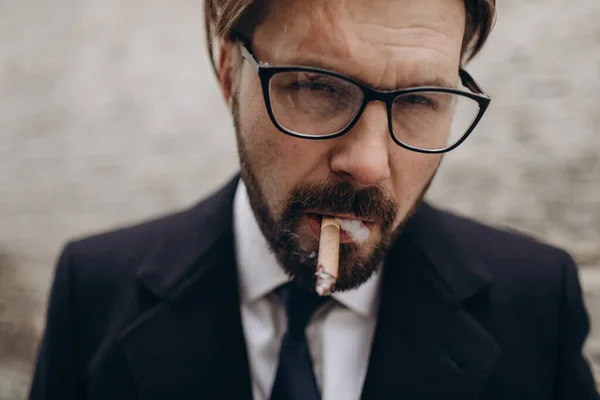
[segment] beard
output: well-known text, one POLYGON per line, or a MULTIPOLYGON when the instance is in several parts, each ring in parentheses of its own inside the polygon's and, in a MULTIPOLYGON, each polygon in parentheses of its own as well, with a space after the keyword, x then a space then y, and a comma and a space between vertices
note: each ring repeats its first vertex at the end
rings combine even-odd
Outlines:
POLYGON ((346 214, 353 215, 358 219, 374 221, 379 228, 378 242, 372 245, 369 252, 363 244, 351 243, 340 244, 338 277, 335 284, 335 291, 343 291, 356 288, 365 282, 380 269, 391 245, 399 234, 407 219, 413 214, 425 195, 433 179, 431 178, 408 212, 396 227, 393 227, 398 215, 398 205, 388 192, 378 187, 358 188, 350 182, 344 181, 305 183, 293 189, 286 203, 285 209, 279 216, 275 216, 269 206, 256 173, 250 160, 248 148, 240 132, 239 106, 237 93, 234 93, 232 107, 242 179, 246 187, 250 204, 258 224, 280 266, 297 284, 310 290, 314 290, 316 280, 318 243, 320 238, 302 244, 299 233, 300 223, 308 210, 312 213, 327 214, 346 214))

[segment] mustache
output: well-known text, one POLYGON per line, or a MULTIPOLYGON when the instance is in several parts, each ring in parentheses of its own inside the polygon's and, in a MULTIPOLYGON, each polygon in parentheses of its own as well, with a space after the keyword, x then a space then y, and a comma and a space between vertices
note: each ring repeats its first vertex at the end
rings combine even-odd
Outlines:
POLYGON ((368 219, 378 222, 385 229, 389 229, 395 221, 398 211, 398 206, 386 190, 378 187, 358 188, 349 182, 337 182, 333 183, 322 182, 313 184, 305 184, 294 189, 290 197, 284 217, 287 221, 297 218, 307 210, 316 211, 326 214, 351 214, 361 219, 368 219))

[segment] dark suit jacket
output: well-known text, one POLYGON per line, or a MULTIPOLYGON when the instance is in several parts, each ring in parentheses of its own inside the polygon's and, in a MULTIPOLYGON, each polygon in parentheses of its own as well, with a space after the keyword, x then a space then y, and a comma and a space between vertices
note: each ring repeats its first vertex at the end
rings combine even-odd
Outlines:
MULTIPOLYGON (((384 267, 381 304, 362 399, 430 399, 491 400, 544 399, 579 400, 598 399, 590 369, 581 352, 589 328, 575 265, 566 253, 521 236, 506 233, 437 210, 425 204, 420 207, 389 254, 384 267)), ((232 226, 233 197, 237 179, 212 196, 189 210, 151 222, 70 243, 61 255, 51 293, 46 328, 42 341, 30 398, 35 400, 124 399, 162 400, 205 399, 251 399, 251 384, 240 315, 232 226)))

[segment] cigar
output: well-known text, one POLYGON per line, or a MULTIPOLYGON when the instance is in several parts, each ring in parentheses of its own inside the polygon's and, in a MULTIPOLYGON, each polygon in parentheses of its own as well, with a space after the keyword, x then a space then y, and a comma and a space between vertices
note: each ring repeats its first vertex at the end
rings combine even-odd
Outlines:
POLYGON ((315 274, 317 278, 316 283, 315 291, 321 296, 331 295, 335 288, 335 284, 338 276, 339 260, 340 234, 340 224, 335 218, 323 217, 322 219, 320 240, 318 256, 317 270, 315 274))

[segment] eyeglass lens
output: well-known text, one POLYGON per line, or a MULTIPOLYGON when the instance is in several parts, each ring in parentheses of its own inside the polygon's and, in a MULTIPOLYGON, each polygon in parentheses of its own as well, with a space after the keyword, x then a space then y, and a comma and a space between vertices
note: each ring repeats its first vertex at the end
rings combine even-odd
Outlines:
MULTIPOLYGON (((354 83, 335 76, 316 72, 302 71, 282 71, 273 75, 269 83, 269 97, 274 118, 282 128, 293 133, 309 136, 324 136, 336 134, 344 130, 353 122, 363 103, 364 94, 361 88, 354 83)), ((470 127, 479 112, 478 102, 466 96, 434 91, 420 91, 401 95, 394 100, 391 109, 391 125, 395 138, 408 146, 430 150, 449 148, 461 139, 470 127)))

